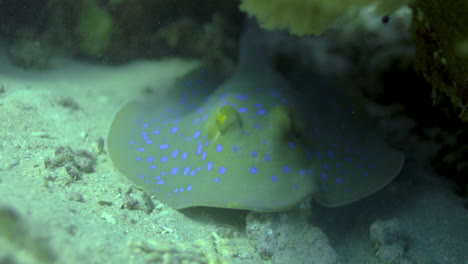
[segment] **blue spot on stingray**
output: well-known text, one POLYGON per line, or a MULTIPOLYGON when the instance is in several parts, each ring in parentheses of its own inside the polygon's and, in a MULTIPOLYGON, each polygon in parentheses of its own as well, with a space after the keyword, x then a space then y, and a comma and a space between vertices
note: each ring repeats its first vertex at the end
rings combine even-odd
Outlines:
POLYGON ((149 126, 146 122, 144 125, 143 123, 143 127, 147 128, 149 126))
POLYGON ((294 142, 289 142, 289 146, 292 150, 293 148, 294 150, 295 146, 294 142))
POLYGON ((183 174, 184 176, 187 175, 190 170, 190 167, 188 166, 186 167, 185 168, 183 174))
POLYGON ((339 184, 343 184, 343 180, 340 178, 336 178, 336 182, 339 184))
POLYGON ((324 169, 327 170, 329 169, 329 165, 327 164, 323 164, 324 169))
POLYGON ((261 115, 259 116, 266 114, 266 110, 264 109, 260 109, 257 111, 257 115, 261 115))
POLYGON ((289 166, 285 165, 283 168, 283 171, 286 173, 290 173, 291 172, 291 168, 289 166))
POLYGON ((202 144, 199 143, 198 146, 196 153, 196 154, 200 155, 198 154, 201 154, 202 148, 202 144))
POLYGON ((178 170, 178 167, 174 167, 171 172, 172 176, 173 175, 177 174, 178 170))
POLYGON ((153 164, 152 166, 151 164, 151 169, 156 169, 157 167, 157 165, 153 164))
POLYGON ((191 137, 189 135, 186 139, 186 141, 190 141, 191 137))
POLYGON ((328 179, 328 177, 326 173, 322 171, 321 173, 321 177, 324 179, 328 179))
POLYGON ((307 173, 312 174, 313 174, 313 170, 312 169, 308 169, 307 172, 307 173))
POLYGON ((191 189, 193 188, 192 185, 190 185, 187 187, 187 191, 193 190, 191 189))
POLYGON ((141 161, 141 157, 136 157, 135 161, 141 161))
POLYGON ((315 152, 315 153, 318 158, 322 159, 323 158, 322 154, 318 151, 315 152))
POLYGON ((351 158, 349 157, 345 157, 345 161, 347 162, 351 162, 351 158))
POLYGON ((146 130, 145 132, 144 130, 142 133, 141 131, 141 135, 146 136, 147 134, 146 130))
POLYGON ((261 108, 262 106, 262 104, 258 103, 254 105, 256 109, 257 108, 261 108))
POLYGON ((213 166, 213 162, 209 161, 211 162, 208 162, 207 166, 207 170, 210 171, 212 170, 213 166))
POLYGON ((146 143, 148 144, 152 144, 154 142, 151 140, 147 140, 146 143))
POLYGON ((130 141, 130 144, 135 144, 135 141, 130 141))
POLYGON ((259 129, 261 128, 260 124, 256 124, 255 123, 254 128, 259 129))
POLYGON ((298 189, 298 185, 294 185, 293 187, 294 189, 298 189))
POLYGON ((207 154, 205 150, 202 155, 202 160, 205 160, 206 158, 206 156, 207 154))
POLYGON ((217 145, 216 149, 219 153, 220 152, 224 149, 223 148, 222 144, 218 144, 220 145, 217 145))
POLYGON ((234 145, 233 147, 233 151, 236 152, 238 151, 238 149, 237 145, 234 145))
POLYGON ((168 149, 169 147, 169 145, 167 144, 161 144, 160 147, 160 149, 168 149))
POLYGON ((252 174, 256 174, 258 171, 259 170, 255 167, 253 165, 250 169, 250 171, 252 174))
POLYGON ((363 174, 364 176, 368 176, 369 175, 368 172, 364 171, 363 174))
POLYGON ((162 161, 163 163, 168 161, 168 158, 165 156, 164 155, 161 159, 161 163, 162 161))
POLYGON ((215 178, 214 181, 215 182, 219 182, 219 178, 215 178))
POLYGON ((236 98, 243 100, 247 100, 248 98, 249 97, 239 94, 235 96, 238 97, 236 98))
POLYGON ((192 170, 190 174, 190 176, 194 176, 195 175, 197 171, 196 170, 192 170))
POLYGON ((252 151, 251 155, 253 156, 251 157, 256 157, 258 154, 258 152, 254 150, 255 151, 252 151))
POLYGON ((277 180, 277 176, 276 175, 272 175, 274 176, 271 176, 271 180, 274 182, 278 181, 277 180))
POLYGON ((155 157, 150 156, 152 157, 148 157, 147 160, 148 164, 149 163, 153 162, 154 158, 155 157))
POLYGON ((339 163, 336 163, 336 167, 340 169, 343 167, 343 164, 339 163))
POLYGON ((238 111, 241 113, 245 113, 248 112, 248 109, 244 107, 240 107, 239 109, 238 107, 238 111))
POLYGON ((160 133, 159 129, 156 129, 153 133, 156 135, 158 135, 160 133))
POLYGON ((219 172, 220 174, 224 174, 226 171, 226 169, 223 165, 221 168, 220 166, 219 172))
POLYGON ((182 155, 182 160, 186 160, 187 156, 187 152, 184 152, 182 155))
POLYGON ((173 133, 177 133, 178 129, 178 127, 176 126, 172 128, 171 131, 173 133))
POLYGON ((193 123, 193 125, 197 125, 199 123, 200 119, 201 118, 196 118, 193 123))
POLYGON ((265 157, 264 161, 265 159, 265 162, 269 162, 271 158, 269 154, 266 154, 265 157))
POLYGON ((173 151, 172 156, 174 158, 176 158, 179 152, 179 150, 177 149, 173 151))
POLYGON ((139 152, 142 152, 146 149, 143 148, 139 148, 139 152))
POLYGON ((271 92, 270 95, 271 97, 275 97, 276 98, 280 97, 280 94, 277 92, 271 92))
POLYGON ((333 158, 335 156, 333 151, 330 150, 327 152, 328 156, 333 158))
POLYGON ((200 131, 197 130, 194 134, 194 139, 197 139, 200 135, 200 131))
POLYGON ((156 183, 161 185, 164 184, 164 180, 160 180, 156 183))

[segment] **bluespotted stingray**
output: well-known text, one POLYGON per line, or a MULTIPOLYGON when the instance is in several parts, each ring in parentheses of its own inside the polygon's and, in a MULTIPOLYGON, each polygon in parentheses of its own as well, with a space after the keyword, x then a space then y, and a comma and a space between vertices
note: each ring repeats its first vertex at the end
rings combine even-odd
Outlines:
POLYGON ((195 71, 178 81, 167 96, 142 98, 126 104, 116 115, 111 125, 108 140, 108 152, 116 168, 136 185, 153 195, 159 200, 176 209, 198 206, 244 209, 260 211, 279 211, 293 207, 311 195, 321 204, 328 206, 338 206, 347 204, 367 196, 380 189, 388 183, 400 172, 404 160, 403 154, 391 148, 375 133, 360 101, 344 87, 328 87, 314 78, 299 79, 304 90, 294 89, 290 83, 270 65, 260 40, 255 39, 255 34, 246 32, 241 43, 239 69, 225 81, 208 69, 195 71))

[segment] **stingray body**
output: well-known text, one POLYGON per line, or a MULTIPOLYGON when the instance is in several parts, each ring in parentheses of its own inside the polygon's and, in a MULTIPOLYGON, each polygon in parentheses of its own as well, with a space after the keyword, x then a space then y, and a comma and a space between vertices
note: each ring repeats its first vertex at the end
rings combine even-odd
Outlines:
POLYGON ((266 211, 278 211, 292 207, 312 194, 319 203, 328 206, 339 206, 358 200, 382 188, 398 174, 403 164, 403 155, 387 146, 373 131, 359 101, 345 89, 327 86, 313 78, 296 80, 308 92, 299 92, 269 65, 268 61, 259 57, 261 45, 245 39, 253 36, 246 36, 243 43, 242 58, 237 72, 224 82, 208 70, 198 70, 183 78, 172 88, 169 96, 144 98, 125 105, 116 115, 112 123, 108 139, 108 149, 111 159, 118 170, 135 184, 174 208, 178 209, 195 206, 205 206, 266 211))

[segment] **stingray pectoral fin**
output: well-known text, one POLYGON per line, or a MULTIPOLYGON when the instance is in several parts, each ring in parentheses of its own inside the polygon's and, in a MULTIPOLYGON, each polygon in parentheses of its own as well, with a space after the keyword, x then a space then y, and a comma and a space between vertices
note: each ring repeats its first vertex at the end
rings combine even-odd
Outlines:
POLYGON ((128 154, 131 149, 131 140, 135 139, 135 135, 142 133, 137 129, 143 124, 138 124, 139 117, 141 116, 141 113, 145 113, 145 109, 149 106, 143 104, 139 101, 133 101, 123 106, 116 114, 112 122, 107 139, 107 149, 110 157, 114 165, 120 172, 128 177, 127 175, 133 175, 135 166, 134 160, 130 159, 128 154))
POLYGON ((316 201, 325 206, 332 207, 345 205, 366 197, 381 189, 393 180, 400 172, 404 164, 404 154, 386 146, 384 147, 376 142, 375 144, 368 144, 365 150, 368 153, 372 153, 373 157, 369 157, 370 163, 357 163, 353 162, 352 158, 344 157, 344 162, 340 164, 340 168, 331 165, 327 170, 318 170, 315 174, 319 189, 314 195, 316 201))

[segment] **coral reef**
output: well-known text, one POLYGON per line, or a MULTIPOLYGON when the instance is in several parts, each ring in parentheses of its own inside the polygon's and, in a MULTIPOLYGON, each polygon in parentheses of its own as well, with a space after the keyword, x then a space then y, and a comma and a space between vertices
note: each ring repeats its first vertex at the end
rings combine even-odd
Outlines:
POLYGON ((450 114, 454 109, 459 117, 464 121, 468 121, 468 56, 467 52, 468 46, 468 1, 464 0, 445 0, 427 1, 419 0, 414 3, 413 29, 416 43, 416 60, 415 64, 416 68, 424 77, 428 81, 432 84, 432 97, 435 104, 440 104, 450 114), (443 105, 450 105, 451 103, 452 107, 447 107, 443 105))
POLYGON ((14 64, 26 69, 44 70, 50 67, 52 54, 54 53, 53 48, 49 45, 48 34, 37 34, 36 30, 23 28, 15 33, 14 40, 8 49, 8 57, 14 64))
POLYGON ((331 24, 335 23, 348 12, 356 10, 370 4, 377 3, 378 7, 379 13, 383 15, 392 12, 407 2, 406 0, 381 1, 369 0, 354 1, 332 0, 321 1, 319 0, 290 0, 292 1, 276 0, 272 1, 268 0, 243 0, 239 8, 250 15, 258 18, 263 28, 267 29, 282 28, 286 28, 293 34, 301 36, 306 35, 323 33, 331 24))
POLYGON ((175 3, 169 0, 112 0, 107 1, 89 0, 43 0, 34 2, 25 0, 25 6, 34 7, 35 12, 31 13, 32 8, 18 8, 17 4, 10 1, 0 2, 0 34, 16 41, 9 42, 12 62, 24 68, 48 68, 48 59, 58 51, 66 55, 76 56, 90 60, 109 63, 123 63, 133 59, 143 58, 147 59, 174 56, 181 56, 217 62, 229 72, 234 66, 237 53, 237 40, 241 26, 242 17, 235 2, 203 1, 187 3, 175 3), (29 35, 18 36, 18 32, 28 31, 29 35), (43 48, 49 46, 49 50, 43 48))

